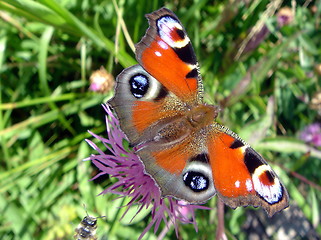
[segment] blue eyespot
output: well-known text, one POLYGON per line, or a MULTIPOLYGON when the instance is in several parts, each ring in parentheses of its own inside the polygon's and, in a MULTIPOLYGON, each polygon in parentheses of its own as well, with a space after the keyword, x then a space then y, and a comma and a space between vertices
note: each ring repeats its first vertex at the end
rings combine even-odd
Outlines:
POLYGON ((199 172, 193 171, 188 171, 190 172, 186 172, 183 176, 183 180, 186 186, 190 188, 191 190, 195 192, 199 192, 207 190, 209 186, 209 179, 203 174, 199 172))
POLYGON ((146 93, 149 87, 149 82, 148 78, 144 75, 139 74, 134 76, 129 80, 130 86, 130 90, 134 97, 139 98, 143 98, 146 93))

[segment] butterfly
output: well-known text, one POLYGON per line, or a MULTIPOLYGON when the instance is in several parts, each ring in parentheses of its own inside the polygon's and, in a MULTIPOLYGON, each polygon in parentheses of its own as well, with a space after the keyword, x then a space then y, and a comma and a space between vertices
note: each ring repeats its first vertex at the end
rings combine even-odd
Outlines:
POLYGON ((136 46, 136 58, 139 64, 130 67, 122 71, 116 79, 115 95, 109 102, 119 119, 121 128, 128 138, 131 145, 145 166, 145 170, 155 181, 160 189, 162 197, 172 196, 190 203, 204 203, 216 194, 222 199, 224 203, 232 208, 251 205, 264 208, 270 217, 290 205, 287 191, 275 173, 263 158, 236 134, 227 128, 217 123, 215 119, 220 111, 219 107, 203 103, 203 87, 195 52, 184 28, 177 16, 170 9, 162 8, 156 11, 146 15, 149 25, 146 34, 136 46))

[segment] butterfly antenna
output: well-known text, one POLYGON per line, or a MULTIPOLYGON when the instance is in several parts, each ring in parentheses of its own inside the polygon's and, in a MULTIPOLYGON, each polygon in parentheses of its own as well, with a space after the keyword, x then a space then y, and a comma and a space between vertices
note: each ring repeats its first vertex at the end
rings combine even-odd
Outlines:
POLYGON ((83 203, 83 206, 87 216, 89 216, 86 206, 87 205, 83 203))

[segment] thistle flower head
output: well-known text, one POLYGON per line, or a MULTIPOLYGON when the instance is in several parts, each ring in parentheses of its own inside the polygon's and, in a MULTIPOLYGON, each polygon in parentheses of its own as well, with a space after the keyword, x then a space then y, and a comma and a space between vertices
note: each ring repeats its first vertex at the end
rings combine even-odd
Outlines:
POLYGON ((279 27, 283 27, 284 25, 288 25, 292 23, 294 20, 294 15, 292 9, 288 7, 284 7, 280 9, 277 14, 277 22, 279 27))
POLYGON ((86 140, 92 148, 96 150, 99 154, 92 155, 88 158, 101 172, 92 179, 100 177, 102 175, 107 174, 118 179, 116 183, 104 190, 101 194, 111 193, 119 195, 122 197, 128 197, 131 199, 127 205, 125 215, 131 206, 140 204, 137 214, 144 208, 151 208, 151 221, 139 237, 141 238, 154 226, 155 234, 163 220, 164 224, 168 227, 173 224, 178 235, 178 223, 192 223, 197 231, 194 211, 197 209, 210 209, 203 206, 187 204, 186 202, 177 200, 171 197, 162 198, 160 190, 154 180, 150 175, 146 174, 144 166, 142 162, 134 152, 126 149, 123 144, 123 140, 127 138, 119 128, 119 122, 107 105, 103 105, 108 117, 106 117, 107 133, 107 138, 103 138, 91 132, 93 136, 103 143, 104 147, 111 153, 106 153, 95 145, 92 141, 86 140))
POLYGON ((300 139, 317 147, 320 147, 321 145, 321 124, 319 123, 314 123, 305 127, 301 133, 300 134, 300 139))
POLYGON ((108 73, 104 67, 101 67, 100 69, 93 72, 90 77, 90 85, 89 89, 92 91, 96 92, 105 93, 109 92, 113 87, 115 83, 115 82, 114 78, 112 74, 108 73))

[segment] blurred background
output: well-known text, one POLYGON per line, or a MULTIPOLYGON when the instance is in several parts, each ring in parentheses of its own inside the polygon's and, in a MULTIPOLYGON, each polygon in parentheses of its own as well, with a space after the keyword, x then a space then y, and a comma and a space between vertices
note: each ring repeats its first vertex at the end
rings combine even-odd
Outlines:
MULTIPOLYGON (((202 0, 165 1, 131 0, 83 0, 8 0, 0 2, 0 216, 0 239, 72 239, 76 227, 87 213, 94 217, 107 216, 98 220, 97 239, 137 239, 150 221, 148 209, 132 219, 138 209, 133 208, 124 218, 119 220, 126 209, 120 207, 127 203, 111 194, 97 196, 116 180, 105 176, 94 181, 88 181, 99 172, 85 159, 96 152, 83 140, 93 139, 87 130, 106 137, 105 115, 101 105, 113 95, 114 79, 123 69, 136 63, 133 44, 138 42, 149 26, 144 15, 164 6, 174 11, 185 27, 195 49, 204 83, 206 102, 222 106, 222 110, 217 120, 237 133, 268 160, 288 190, 291 201, 288 209, 269 219, 263 210, 249 207, 235 209, 225 208, 225 231, 228 239, 321 239, 320 213, 321 187, 321 31, 320 27, 321 1, 235 0, 214 1, 202 0)), ((216 196, 205 205, 214 208, 210 211, 198 210, 196 218, 200 232, 196 233, 192 225, 179 225, 179 239, 213 239, 217 228, 216 196)), ((176 239, 175 231, 171 228, 164 239, 176 239)), ((157 235, 150 230, 143 239, 156 239, 157 235)))

